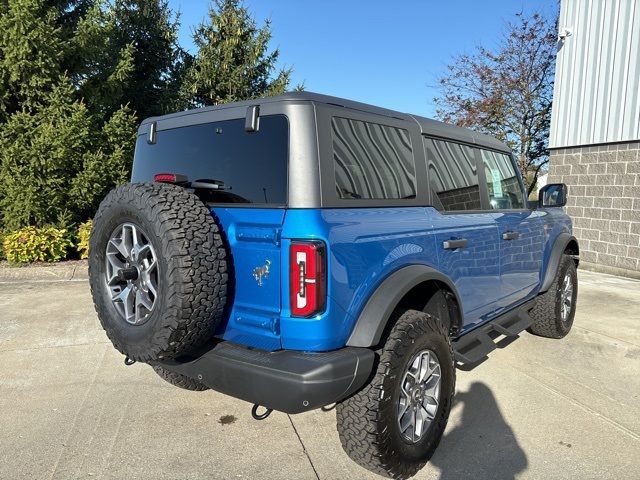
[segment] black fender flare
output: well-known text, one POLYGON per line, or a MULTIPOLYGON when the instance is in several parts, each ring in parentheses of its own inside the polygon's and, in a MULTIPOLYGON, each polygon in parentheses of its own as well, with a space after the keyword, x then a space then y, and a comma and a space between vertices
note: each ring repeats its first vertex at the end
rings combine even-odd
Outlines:
POLYGON ((552 247, 547 266, 539 293, 544 293, 549 289, 555 278, 563 253, 570 242, 574 242, 578 246, 578 242, 576 238, 567 232, 563 232, 558 235, 552 247))
POLYGON ((347 346, 370 347, 379 343, 388 321, 393 311, 404 296, 414 287, 426 281, 438 281, 447 285, 454 295, 459 307, 462 305, 456 288, 452 281, 439 271, 425 265, 410 265, 394 272, 385 279, 377 288, 364 307, 358 318, 347 342, 347 346))

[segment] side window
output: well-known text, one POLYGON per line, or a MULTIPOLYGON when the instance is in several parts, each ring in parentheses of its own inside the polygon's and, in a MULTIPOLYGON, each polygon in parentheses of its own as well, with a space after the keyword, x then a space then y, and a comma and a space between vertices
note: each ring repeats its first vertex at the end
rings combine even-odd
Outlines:
POLYGON ((440 210, 451 211, 478 210, 482 209, 477 167, 474 150, 466 146, 450 142, 425 138, 425 147, 428 165, 428 175, 433 206, 440 210))
POLYGON ((486 176, 491 209, 519 209, 524 208, 524 196, 512 162, 508 155, 481 149, 486 176))
POLYGON ((409 133, 403 129, 345 118, 334 117, 332 121, 333 141, 333 150, 336 190, 338 197, 342 199, 396 199, 415 198, 416 193, 415 180, 415 166, 409 133))

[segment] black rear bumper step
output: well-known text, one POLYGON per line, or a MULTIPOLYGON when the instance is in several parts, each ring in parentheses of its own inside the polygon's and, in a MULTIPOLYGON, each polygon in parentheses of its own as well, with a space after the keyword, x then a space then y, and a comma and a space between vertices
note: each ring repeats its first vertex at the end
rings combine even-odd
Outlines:
POLYGON ((329 352, 311 353, 287 350, 267 352, 223 341, 212 346, 195 357, 162 361, 161 365, 167 369, 194 379, 219 392, 262 406, 287 413, 298 413, 318 408, 344 399, 363 386, 372 372, 375 355, 373 351, 366 348, 349 347, 329 352))
POLYGON ((504 314, 453 341, 454 356, 458 367, 465 367, 462 369, 470 369, 483 361, 491 351, 495 350, 497 346, 495 339, 503 335, 507 337, 516 337, 533 323, 533 320, 528 313, 534 306, 534 300, 530 300, 518 308, 504 314))

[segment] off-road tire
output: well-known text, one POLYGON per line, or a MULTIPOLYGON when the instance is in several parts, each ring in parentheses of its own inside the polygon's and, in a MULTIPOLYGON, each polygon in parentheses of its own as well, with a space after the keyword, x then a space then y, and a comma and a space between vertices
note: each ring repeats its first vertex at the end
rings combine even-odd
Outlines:
POLYGON ((111 191, 102 202, 94 219, 90 240, 89 271, 91 291, 99 319, 114 347, 132 360, 146 362, 176 357, 196 349, 212 336, 223 315, 227 292, 227 254, 219 228, 209 210, 195 195, 178 186, 159 183, 136 183, 122 185, 111 191), (158 267, 158 287, 157 304, 146 322, 139 325, 128 324, 117 312, 106 284, 105 268, 106 247, 115 228, 128 221, 138 226, 145 232, 157 255, 158 267))
POLYGON ((379 361, 370 383, 357 393, 338 404, 336 408, 338 433, 344 450, 359 465, 380 475, 393 478, 409 478, 422 468, 432 456, 440 441, 447 423, 455 390, 455 370, 452 346, 446 329, 436 317, 414 310, 395 312, 392 320, 395 324, 379 354, 379 361), (418 443, 412 444, 403 439, 397 425, 397 407, 403 373, 414 355, 425 348, 433 351, 438 358, 441 368, 441 380, 439 406, 436 415, 427 431, 418 443))
POLYGON ((206 385, 191 378, 181 374, 167 370, 160 365, 152 365, 153 370, 164 380, 174 386, 191 391, 204 391, 209 389, 206 385))
POLYGON ((529 313, 535 322, 529 327, 528 331, 536 335, 549 338, 559 339, 565 337, 571 329, 574 320, 578 290, 577 269, 574 261, 572 257, 568 255, 563 255, 560 262, 556 276, 548 291, 536 297, 535 306, 529 313), (563 279, 568 272, 571 277, 573 285, 572 310, 566 322, 562 320, 561 311, 561 292, 563 279))

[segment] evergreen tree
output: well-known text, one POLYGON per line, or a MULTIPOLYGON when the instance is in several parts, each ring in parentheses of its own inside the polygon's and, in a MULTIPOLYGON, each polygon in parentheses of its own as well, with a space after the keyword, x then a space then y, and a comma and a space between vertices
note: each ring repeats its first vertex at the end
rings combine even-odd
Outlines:
POLYGON ((117 183, 126 181, 130 167, 136 123, 135 117, 125 108, 120 110, 101 128, 96 128, 86 105, 78 100, 74 100, 74 90, 69 79, 63 78, 44 99, 43 103, 30 110, 24 109, 11 115, 6 123, 0 127, 0 182, 3 186, 0 201, 1 220, 5 229, 13 230, 29 225, 41 226, 50 225, 65 227, 84 220, 92 215, 104 194, 117 183))
POLYGON ((69 44, 69 60, 75 67, 69 74, 76 89, 76 97, 84 100, 91 112, 99 118, 106 120, 122 105, 127 103, 125 98, 127 89, 135 68, 134 59, 135 46, 131 43, 123 44, 117 40, 117 22, 112 8, 102 0, 95 3, 79 21, 74 35, 69 44))
POLYGON ((116 111, 106 123, 97 132, 97 142, 101 147, 97 150, 93 150, 83 156, 83 163, 76 176, 71 180, 70 197, 73 201, 75 221, 83 221, 93 216, 101 201, 114 186, 129 181, 137 132, 138 120, 129 107, 125 106, 116 111))
POLYGON ((5 121, 7 117, 21 108, 34 106, 51 91, 59 76, 62 47, 60 36, 60 28, 55 25, 55 12, 45 6, 43 0, 4 0, 0 8, 0 121, 5 121))
MULTIPOLYGON (((61 38, 66 42, 74 36, 78 23, 83 16, 87 14, 88 10, 95 4, 96 0, 44 0, 44 6, 53 11, 56 26, 60 28, 61 34, 61 38)), ((68 63, 64 57, 62 61, 63 68, 66 72, 72 70, 73 65, 68 63)))
POLYGON ((178 19, 171 11, 166 0, 116 0, 111 3, 97 2, 79 23, 71 48, 76 54, 73 78, 81 96, 92 110, 107 118, 122 105, 128 104, 140 119, 164 113, 176 104, 178 86, 182 79, 183 65, 188 62, 188 55, 177 45, 178 19))
POLYGON ((56 25, 69 31, 63 35, 67 37, 71 35, 80 18, 82 17, 95 2, 97 0, 44 0, 44 4, 47 8, 55 10, 56 25))
MULTIPOLYGON (((101 197, 117 183, 127 179, 130 166, 137 121, 128 107, 119 107, 108 117, 93 113, 79 97, 77 89, 64 73, 62 64, 65 57, 64 27, 58 24, 60 10, 44 0, 5 0, 0 5, 0 50, 0 79, 2 90, 0 101, 0 181, 4 187, 0 191, 0 230, 12 230, 29 225, 41 226, 52 224, 63 227, 84 220, 93 214, 101 197)), ((131 48, 112 56, 117 59, 106 82, 113 90, 126 82, 131 70, 131 48)), ((110 25, 101 21, 99 6, 92 9, 77 24, 79 42, 92 37, 80 35, 85 31, 92 32, 94 39, 110 25)), ((105 47, 87 42, 85 52, 105 47)))
POLYGON ((192 107, 199 107, 204 105, 226 103, 239 100, 280 94, 285 91, 289 83, 291 72, 290 68, 281 70, 274 76, 279 55, 278 49, 269 52, 269 42, 271 38, 271 28, 268 19, 260 29, 240 0, 217 0, 209 8, 207 21, 198 26, 193 37, 198 50, 193 62, 187 70, 184 83, 181 90, 181 96, 186 105, 192 107))
POLYGON ((291 70, 275 71, 279 50, 269 51, 270 27, 268 22, 259 28, 239 0, 220 0, 209 9, 209 22, 199 26, 194 35, 199 51, 195 60, 177 45, 178 18, 171 11, 166 0, 0 0, 0 184, 0 231, 15 230, 29 225, 69 227, 92 216, 104 195, 116 184, 127 181, 130 174, 137 124, 141 118, 187 107, 281 93, 288 85, 291 70))
POLYGON ((178 44, 179 18, 169 8, 167 0, 115 0, 116 45, 133 45, 134 49, 133 58, 134 70, 123 96, 123 103, 128 103, 141 119, 166 113, 175 105, 180 84, 182 80, 185 65, 190 64, 190 56, 178 44))

